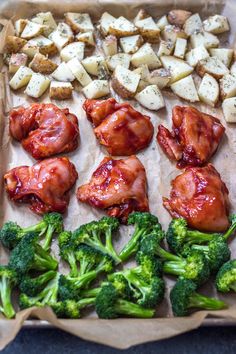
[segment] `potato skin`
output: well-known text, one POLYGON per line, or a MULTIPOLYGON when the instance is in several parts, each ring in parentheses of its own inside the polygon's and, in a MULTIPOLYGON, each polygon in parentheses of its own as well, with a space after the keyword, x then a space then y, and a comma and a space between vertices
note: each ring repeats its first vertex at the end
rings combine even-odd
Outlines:
POLYGON ((59 100, 70 99, 72 96, 72 88, 70 87, 51 87, 50 90, 49 95, 51 99, 55 99, 59 100))
POLYGON ((220 79, 225 75, 218 75, 215 73, 210 72, 205 68, 203 64, 201 64, 201 60, 197 65, 195 69, 196 69, 197 74, 201 77, 203 77, 206 73, 211 75, 212 76, 216 79, 220 79))
POLYGON ((37 53, 34 57, 29 66, 34 72, 38 72, 44 74, 50 74, 56 69, 58 65, 43 55, 39 53, 37 53))
POLYGON ((170 24, 182 27, 186 21, 186 20, 193 14, 189 11, 178 9, 174 10, 172 10, 168 13, 167 17, 168 21, 170 24))
POLYGON ((134 97, 136 93, 132 93, 122 86, 115 76, 113 74, 111 82, 112 87, 115 91, 115 92, 119 94, 119 96, 126 99, 134 97))
POLYGON ((4 49, 5 52, 8 53, 15 53, 19 52, 22 47, 27 43, 27 40, 14 36, 8 36, 6 42, 4 49))

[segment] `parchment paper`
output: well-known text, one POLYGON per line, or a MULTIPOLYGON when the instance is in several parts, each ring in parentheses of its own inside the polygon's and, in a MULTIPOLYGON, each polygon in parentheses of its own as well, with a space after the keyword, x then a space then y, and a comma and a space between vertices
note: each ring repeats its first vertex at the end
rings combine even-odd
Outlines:
MULTIPOLYGON (((199 327, 206 316, 222 317, 226 319, 236 319, 236 311, 235 296, 231 294, 226 296, 218 296, 230 303, 230 308, 224 311, 212 312, 202 311, 185 318, 173 318, 167 299, 157 310, 157 318, 145 320, 135 319, 98 320, 94 314, 88 314, 87 318, 76 320, 67 320, 57 319, 49 308, 41 309, 30 309, 19 312, 14 320, 7 320, 0 317, 0 349, 4 348, 16 335, 25 320, 30 316, 49 321, 55 326, 85 339, 119 348, 127 348, 132 345, 170 337, 190 330, 199 327)), ((150 1, 133 0, 120 2, 87 0, 79 1, 44 1, 2 0, 0 4, 0 16, 6 19, 29 18, 38 12, 51 10, 56 17, 61 18, 66 11, 89 12, 94 20, 98 19, 105 10, 116 16, 122 15, 132 19, 140 8, 145 7, 151 15, 158 18, 169 10, 175 8, 181 8, 201 13, 203 18, 211 14, 224 13, 230 20, 231 30, 230 39, 227 34, 221 36, 222 43, 233 46, 235 40, 236 28, 235 18, 236 14, 236 5, 233 0, 223 3, 222 1, 168 0, 150 1)), ((38 219, 25 205, 20 206, 12 203, 8 200, 3 187, 2 176, 7 170, 20 165, 31 165, 36 162, 23 149, 20 144, 10 139, 8 132, 8 123, 7 114, 12 107, 35 102, 35 100, 25 96, 22 89, 16 93, 10 92, 8 84, 8 75, 4 67, 0 76, 0 175, 1 179, 0 192, 1 203, 0 208, 0 225, 7 220, 17 221, 20 225, 25 226, 35 223, 38 219)), ((74 152, 68 155, 75 165, 79 174, 79 178, 75 187, 71 192, 71 198, 68 210, 65 216, 65 227, 73 230, 81 224, 103 216, 103 212, 78 202, 75 196, 76 189, 89 180, 92 173, 107 153, 97 142, 92 129, 81 107, 84 99, 82 95, 75 91, 71 100, 61 101, 51 101, 61 107, 68 107, 70 111, 78 116, 79 120, 81 142, 79 148, 74 152)), ((157 145, 155 137, 149 147, 136 155, 145 166, 148 180, 148 193, 151 212, 157 215, 165 228, 171 218, 162 205, 162 196, 168 196, 170 189, 170 181, 181 172, 170 162, 157 145)), ((226 124, 223 118, 221 109, 213 109, 197 103, 196 108, 219 117, 226 128, 226 133, 220 146, 212 161, 215 167, 219 171, 229 190, 232 207, 231 212, 235 211, 236 203, 235 173, 236 137, 236 126, 226 124)), ((165 93, 166 109, 153 113, 144 109, 136 102, 131 102, 136 109, 150 116, 155 129, 155 135, 160 122, 171 129, 171 108, 177 104, 187 104, 170 93, 165 93)), ((12 33, 13 29, 11 22, 2 19, 0 23, 4 26, 0 36, 0 52, 2 51, 5 36, 12 33)), ((127 229, 122 228, 115 244, 119 250, 130 235, 127 229)), ((199 289, 206 294, 216 295, 212 283, 199 289)), ((7 255, 3 249, 0 249, 0 263, 7 263, 7 255)), ((166 278, 167 295, 173 283, 173 278, 166 278)), ((236 257, 236 241, 231 241, 232 257, 236 257)), ((47 92, 39 101, 50 102, 47 92)), ((54 243, 53 252, 57 255, 57 247, 54 243)), ((62 263, 60 271, 67 271, 62 263)))

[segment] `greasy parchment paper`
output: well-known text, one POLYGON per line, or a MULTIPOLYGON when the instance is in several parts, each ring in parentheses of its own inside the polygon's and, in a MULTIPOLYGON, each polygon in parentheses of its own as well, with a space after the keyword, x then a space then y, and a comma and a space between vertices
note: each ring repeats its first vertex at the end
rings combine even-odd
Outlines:
MULTIPOLYGON (((199 327, 207 316, 211 316, 236 321, 235 295, 219 296, 226 300, 230 307, 226 310, 215 312, 201 311, 185 318, 173 318, 167 299, 157 310, 157 318, 151 319, 131 319, 99 320, 93 313, 80 320, 68 320, 58 319, 49 308, 41 309, 28 309, 17 313, 16 318, 12 320, 0 319, 0 349, 5 347, 16 335, 27 318, 32 317, 47 321, 59 328, 85 339, 119 348, 127 348, 133 345, 146 342, 170 337, 199 327)), ((222 13, 229 17, 231 26, 230 39, 228 35, 220 36, 224 45, 233 45, 236 37, 236 25, 235 21, 236 7, 234 0, 224 2, 220 1, 204 0, 199 1, 191 0, 147 0, 113 1, 103 0, 99 1, 91 0, 70 1, 18 0, 1 0, 0 7, 1 23, 3 27, 0 37, 0 53, 3 47, 6 35, 11 34, 13 29, 10 19, 15 19, 23 17, 28 18, 38 12, 51 10, 56 17, 61 18, 66 11, 83 12, 89 12, 94 20, 98 19, 105 10, 116 16, 122 15, 132 19, 139 9, 145 7, 153 17, 159 17, 170 9, 181 8, 200 12, 203 18, 211 14, 222 13)), ((37 221, 38 217, 31 213, 26 205, 16 205, 8 201, 2 182, 2 176, 8 169, 21 165, 31 165, 36 162, 22 149, 20 144, 10 139, 8 133, 8 123, 7 114, 12 107, 22 104, 29 104, 36 101, 24 95, 23 90, 15 93, 9 91, 7 71, 3 69, 0 78, 0 191, 1 204, 0 209, 0 225, 7 220, 17 221, 22 226, 30 225, 37 221)), ((102 216, 103 213, 77 201, 75 195, 76 188, 88 181, 92 173, 106 154, 105 150, 97 143, 91 125, 87 120, 84 112, 81 107, 84 97, 75 91, 72 100, 60 101, 51 101, 61 107, 67 107, 79 118, 81 142, 79 147, 75 152, 67 154, 76 166, 79 176, 76 186, 71 192, 71 198, 68 210, 65 216, 65 227, 73 230, 81 224, 102 216)), ((170 189, 170 181, 180 172, 164 155, 157 145, 155 137, 150 146, 136 155, 145 166, 147 175, 149 200, 151 211, 158 216, 165 228, 170 220, 169 215, 162 205, 162 196, 168 196, 170 189)), ((236 206, 235 172, 236 164, 236 126, 228 124, 224 138, 212 161, 230 190, 230 198, 233 212, 236 206)), ((171 108, 177 104, 185 104, 171 94, 164 94, 167 108, 155 113, 145 110, 136 102, 131 102, 137 109, 150 116, 155 128, 155 135, 160 122, 171 128, 171 108)), ((221 109, 211 109, 198 103, 196 107, 219 117, 226 126, 221 109)), ((119 250, 129 236, 128 231, 121 228, 121 233, 117 238, 116 245, 119 250)), ((206 294, 216 295, 212 283, 200 290, 206 294)), ((7 255, 2 248, 0 254, 1 263, 7 262, 7 255)), ((166 286, 168 295, 174 279, 167 278, 166 286)), ((236 256, 236 241, 231 241, 232 257, 236 256)), ((40 98, 41 102, 51 102, 46 94, 40 98)), ((57 255, 57 248, 55 244, 52 251, 57 255)), ((65 271, 65 267, 61 264, 61 271, 65 271)))

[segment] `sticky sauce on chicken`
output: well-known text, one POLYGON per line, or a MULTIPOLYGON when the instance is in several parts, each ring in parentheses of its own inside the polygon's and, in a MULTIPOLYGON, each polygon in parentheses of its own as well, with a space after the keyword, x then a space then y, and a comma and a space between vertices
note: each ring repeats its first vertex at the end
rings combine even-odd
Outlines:
POLYGON ((56 154, 74 151, 78 147, 79 139, 79 130, 77 117, 70 113, 68 109, 61 109, 53 104, 38 104, 36 103, 27 108, 21 107, 13 109, 10 114, 10 120, 9 124, 11 136, 22 143, 23 148, 28 152, 36 159, 41 159, 52 156, 56 154))
POLYGON ((209 163, 206 167, 196 167, 188 168, 180 175, 175 178, 171 183, 172 187, 170 194, 170 198, 163 198, 163 205, 168 210, 172 217, 182 217, 186 219, 190 227, 203 231, 216 232, 222 232, 226 230, 229 225, 228 217, 229 215, 229 205, 228 190, 225 184, 221 179, 220 175, 214 167, 209 163))
POLYGON ((108 153, 114 156, 129 156, 148 146, 153 136, 154 129, 149 117, 142 114, 134 109, 127 103, 117 103, 114 98, 101 101, 93 100, 86 100, 83 106, 84 110, 86 111, 87 117, 92 122, 95 127, 94 132, 101 145, 106 147, 108 153))
POLYGON ((37 214, 41 214, 54 211, 62 213, 66 211, 69 201, 69 191, 75 183, 78 177, 75 167, 65 156, 60 158, 50 158, 37 163, 31 167, 27 166, 16 167, 7 172, 4 177, 5 185, 6 190, 10 199, 15 202, 26 203, 30 203, 30 209, 37 214))
POLYGON ((225 129, 218 119, 212 116, 199 111, 193 107, 186 107, 174 106, 172 114, 173 128, 172 133, 162 125, 159 126, 157 136, 157 140, 162 149, 169 159, 177 162, 177 167, 182 168, 189 166, 200 166, 208 162, 216 150, 224 133, 225 129))
POLYGON ((83 185, 77 189, 77 197, 79 201, 89 204, 94 207, 106 210, 108 215, 120 218, 122 222, 126 222, 128 215, 134 211, 148 211, 149 209, 146 183, 147 185, 146 175, 144 167, 140 161, 136 156, 131 156, 126 159, 115 160, 110 157, 105 157, 92 175, 92 177, 88 184, 83 185))

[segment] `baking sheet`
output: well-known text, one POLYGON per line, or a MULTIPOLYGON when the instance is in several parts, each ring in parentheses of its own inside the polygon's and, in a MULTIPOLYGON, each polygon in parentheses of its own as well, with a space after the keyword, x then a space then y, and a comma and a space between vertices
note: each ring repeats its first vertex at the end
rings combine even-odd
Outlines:
MULTIPOLYGON (((77 320, 58 320, 50 309, 29 309, 19 312, 14 320, 0 319, 0 350, 14 338, 26 319, 33 316, 83 338, 89 340, 120 348, 126 348, 132 345, 170 337, 194 329, 201 325, 206 317, 210 315, 223 318, 222 322, 236 320, 236 314, 235 295, 219 296, 225 299, 231 305, 228 310, 213 312, 200 311, 187 318, 173 318, 166 299, 157 311, 157 318, 148 320, 134 319, 99 320, 92 314, 88 314, 88 318, 77 320)), ((222 43, 233 45, 235 41, 236 25, 234 20, 236 13, 236 7, 234 1, 199 1, 189 0, 181 1, 163 0, 156 2, 148 0, 144 4, 139 0, 115 3, 111 1, 67 1, 62 4, 56 0, 45 1, 2 0, 0 4, 0 17, 7 19, 28 18, 38 12, 51 10, 56 17, 62 18, 64 12, 89 12, 94 20, 98 19, 105 10, 116 16, 122 15, 130 18, 134 17, 140 8, 145 7, 154 17, 158 17, 175 7, 187 9, 200 12, 203 18, 210 14, 222 13, 229 17, 231 28, 230 38, 226 35, 221 36, 222 43)), ((80 146, 76 151, 67 155, 76 166, 79 176, 76 186, 71 192, 71 199, 68 210, 65 216, 65 228, 74 229, 81 224, 103 216, 103 212, 90 207, 77 201, 75 194, 77 187, 88 181, 92 173, 106 154, 105 150, 99 145, 93 133, 92 127, 81 108, 84 97, 77 92, 73 92, 73 100, 59 101, 51 101, 61 107, 68 107, 70 111, 78 116, 79 120, 81 141, 80 146)), ((180 172, 166 157, 158 147, 154 138, 149 147, 137 155, 146 168, 148 183, 148 193, 151 212, 157 215, 165 228, 170 220, 169 215, 162 205, 162 196, 169 196, 170 182, 180 172)), ((36 162, 22 149, 21 145, 9 138, 7 114, 12 107, 35 102, 35 100, 25 96, 22 89, 15 94, 9 91, 8 82, 8 74, 3 70, 0 79, 0 150, 0 174, 2 175, 11 168, 21 165, 31 165, 36 162)), ((236 199, 235 181, 236 127, 225 123, 220 109, 211 109, 197 103, 196 108, 219 117, 227 128, 225 136, 212 162, 229 188, 232 208, 231 212, 235 211, 236 199)), ((1 204, 0 209, 0 224, 9 219, 17 221, 20 225, 25 226, 32 224, 37 221, 38 217, 28 210, 26 205, 19 206, 9 202, 4 191, 2 183, 0 189, 1 204)), ((166 126, 171 127, 171 108, 177 104, 186 104, 169 93, 164 94, 167 108, 153 114, 144 109, 136 102, 131 102, 136 109, 150 116, 156 132, 158 124, 162 123, 166 126)), ((3 46, 5 36, 13 30, 10 22, 2 20, 3 30, 1 34, 0 52, 3 46)), ((121 236, 115 241, 118 250, 128 239, 128 229, 121 228, 121 236)), ((214 295, 214 287, 210 284, 201 289, 204 293, 214 295)), ((0 262, 7 262, 7 254, 0 248, 0 262)), ((167 278, 167 295, 173 283, 172 278, 167 278)), ((40 102, 50 102, 49 96, 46 94, 40 98, 40 102)), ((236 257, 236 242, 232 241, 232 256, 236 257)), ((57 248, 54 243, 53 251, 57 256, 57 248)), ((66 271, 62 264, 60 270, 66 271)))

